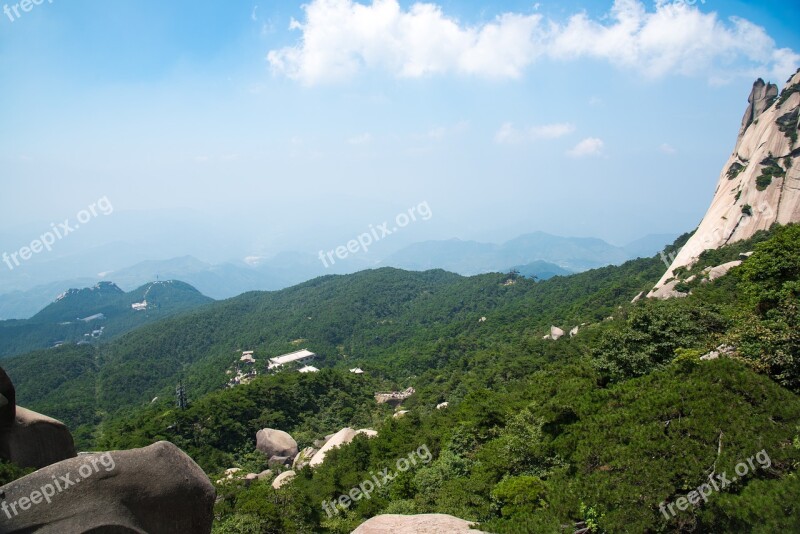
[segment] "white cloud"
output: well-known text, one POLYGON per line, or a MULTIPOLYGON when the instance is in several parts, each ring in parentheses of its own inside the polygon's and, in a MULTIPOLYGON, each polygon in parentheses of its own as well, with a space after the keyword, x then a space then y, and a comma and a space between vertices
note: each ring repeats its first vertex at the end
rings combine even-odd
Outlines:
POLYGON ((252 10, 251 15, 251 20, 255 22, 255 21, 259 20, 257 18, 257 13, 258 5, 255 5, 252 10))
POLYGON ((350 138, 346 141, 352 145, 362 145, 370 143, 372 140, 372 135, 369 133, 364 133, 350 138))
POLYGON ((664 143, 659 146, 659 150, 663 153, 668 155, 672 155, 677 153, 677 151, 674 147, 667 143, 664 143))
POLYGON ((577 145, 567 152, 567 155, 574 158, 578 158, 592 156, 598 156, 602 154, 602 150, 604 146, 604 142, 598 138, 586 138, 578 143, 577 145))
POLYGON ((508 122, 502 125, 495 135, 495 142, 499 144, 513 144, 544 139, 553 139, 565 136, 573 132, 575 128, 571 123, 558 123, 528 127, 521 129, 515 128, 512 123, 508 122))
POLYGON ((428 131, 425 135, 426 138, 434 140, 440 140, 444 138, 447 132, 447 128, 439 126, 428 131))
POLYGON ((273 71, 309 85, 347 79, 364 69, 382 70, 398 77, 413 78, 436 74, 453 73, 491 78, 517 78, 537 59, 544 57, 562 61, 590 58, 639 71, 650 77, 660 77, 672 74, 714 76, 722 72, 734 72, 752 77, 755 72, 768 72, 782 81, 800 65, 800 55, 787 48, 778 49, 764 28, 736 16, 721 21, 716 13, 705 13, 687 3, 658 0, 650 12, 641 0, 616 0, 608 16, 592 20, 585 12, 574 15, 562 24, 538 14, 505 13, 486 23, 470 26, 446 15, 440 6, 430 3, 416 3, 406 10, 395 0, 375 0, 365 5, 352 0, 313 0, 303 7, 305 15, 303 22, 292 20, 289 27, 303 33, 296 45, 270 51, 267 57, 273 71))
POLYGON ((304 6, 305 22, 292 21, 289 28, 300 30, 303 35, 298 45, 268 52, 268 60, 274 70, 309 85, 322 82, 348 78, 363 67, 385 69, 399 77, 418 77, 436 73, 455 72, 492 77, 518 77, 526 66, 537 56, 533 36, 542 19, 540 15, 505 14, 479 27, 463 27, 454 19, 445 16, 440 7, 433 4, 417 3, 404 12, 396 0, 374 0, 372 4, 365 5, 349 0, 314 0, 304 6))
POLYGON ((460 121, 451 125, 441 125, 433 127, 423 133, 411 134, 413 139, 421 140, 440 141, 450 136, 454 136, 463 133, 469 129, 469 121, 460 121))

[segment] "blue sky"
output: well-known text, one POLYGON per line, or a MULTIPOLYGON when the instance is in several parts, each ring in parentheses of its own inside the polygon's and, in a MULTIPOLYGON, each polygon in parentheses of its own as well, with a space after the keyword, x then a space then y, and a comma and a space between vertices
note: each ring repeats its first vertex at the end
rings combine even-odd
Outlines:
POLYGON ((405 233, 405 240, 454 237, 500 241, 537 229, 562 235, 595 236, 620 244, 649 233, 684 232, 697 225, 710 201, 721 167, 732 150, 751 83, 760 75, 781 85, 800 65, 799 8, 791 1, 583 2, 411 2, 330 0, 296 2, 47 0, 14 18, 0 14, 0 216, 6 239, 23 239, 27 228, 67 218, 101 196, 108 196, 117 211, 175 214, 229 231, 241 244, 235 255, 271 254, 288 248, 314 254, 426 200, 435 216, 405 233))

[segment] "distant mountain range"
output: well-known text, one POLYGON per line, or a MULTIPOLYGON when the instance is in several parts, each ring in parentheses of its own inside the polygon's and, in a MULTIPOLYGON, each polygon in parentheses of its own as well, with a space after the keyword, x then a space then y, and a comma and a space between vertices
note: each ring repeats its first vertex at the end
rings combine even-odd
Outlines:
POLYGON ((411 270, 423 270, 439 268, 465 275, 471 275, 489 272, 506 271, 513 267, 525 266, 537 262, 546 262, 539 265, 543 272, 551 272, 555 274, 567 274, 623 262, 641 256, 649 257, 655 254, 676 236, 649 236, 632 243, 627 247, 618 247, 596 238, 579 238, 561 237, 541 232, 536 232, 520 236, 501 245, 454 239, 443 241, 428 241, 411 245, 386 258, 381 264, 411 270))
POLYGON ((190 310, 213 301, 186 283, 171 280, 150 283, 127 293, 111 282, 101 282, 90 288, 68 290, 59 295, 54 301, 29 319, 0 321, 0 357, 8 356, 67 343, 87 344, 114 338, 138 327, 178 313, 190 310))
POLYGON ((619 248, 600 239, 561 237, 541 232, 521 236, 502 244, 483 243, 456 239, 441 241, 427 241, 413 244, 382 258, 363 256, 325 268, 316 255, 296 252, 283 252, 273 257, 252 262, 205 263, 190 255, 161 261, 146 261, 100 275, 72 278, 40 285, 27 289, 0 294, 0 319, 30 317, 52 301, 59 294, 70 288, 90 286, 100 281, 112 280, 122 289, 134 289, 155 279, 182 280, 213 299, 226 299, 252 290, 279 290, 326 274, 346 274, 368 268, 386 266, 419 271, 439 268, 463 275, 471 275, 489 272, 506 272, 516 268, 522 275, 544 279, 623 262, 638 257, 651 257, 675 239, 676 235, 651 235, 619 248))

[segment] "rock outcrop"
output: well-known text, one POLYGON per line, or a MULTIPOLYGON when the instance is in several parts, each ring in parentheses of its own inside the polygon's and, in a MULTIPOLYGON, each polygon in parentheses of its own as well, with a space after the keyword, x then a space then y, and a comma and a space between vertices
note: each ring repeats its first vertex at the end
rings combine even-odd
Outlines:
POLYGON ((14 421, 10 426, 0 429, 0 457, 22 467, 41 468, 76 456, 72 435, 63 423, 51 418, 20 406, 16 406, 14 421))
POLYGON ((300 470, 305 466, 309 464, 314 455, 319 451, 312 447, 307 447, 300 451, 299 453, 294 459, 292 466, 293 470, 300 470))
POLYGON ((331 436, 327 436, 325 442, 317 452, 316 452, 308 463, 311 467, 315 467, 323 463, 326 455, 332 449, 349 443, 358 435, 364 435, 368 438, 372 438, 378 435, 377 431, 370 429, 364 429, 354 430, 351 428, 345 428, 331 436))
POLYGON ((551 326, 549 334, 543 337, 543 339, 552 340, 557 340, 564 336, 565 334, 564 330, 560 328, 555 326, 551 326))
POLYGON ((729 262, 714 267, 709 270, 708 275, 708 280, 712 281, 725 275, 733 268, 741 265, 742 261, 740 260, 737 260, 729 262))
POLYGON ((0 532, 11 534, 32 532, 53 533, 96 532, 174 534, 196 533, 203 534, 211 531, 215 490, 199 466, 176 446, 167 442, 159 442, 143 449, 84 455, 51 465, 0 488, 9 513, 0 513, 0 532), (54 486, 57 480, 61 490, 54 486))
POLYGON ((310 467, 314 467, 323 463, 326 454, 332 449, 351 442, 357 433, 353 428, 344 428, 332 436, 320 449, 309 462, 310 467))
POLYGON ((413 387, 410 387, 401 392, 379 392, 375 393, 375 399, 378 404, 385 403, 396 406, 406 399, 413 395, 415 391, 413 387))
POLYGON ((693 265, 702 252, 752 237, 757 231, 767 229, 775 223, 786 224, 800 221, 800 118, 800 69, 778 96, 776 86, 758 80, 753 87, 735 148, 722 170, 714 197, 708 210, 696 231, 673 260, 667 271, 647 297, 668 298, 675 295, 674 286, 668 286, 675 277, 675 269, 693 265))
POLYGON ((263 453, 269 458, 278 457, 288 457, 292 460, 298 453, 298 443, 287 433, 280 430, 265 428, 257 432, 256 439, 256 449, 263 453))
POLYGON ((0 367, 0 428, 11 426, 13 424, 15 417, 16 402, 14 385, 2 367, 0 367))
POLYGON ((287 483, 296 476, 296 472, 294 470, 290 470, 279 474, 280 475, 276 476, 272 483, 272 487, 275 489, 280 489, 283 485, 287 483))
POLYGON ((765 83, 764 80, 759 78, 753 85, 750 96, 748 98, 748 106, 743 117, 741 127, 739 133, 740 140, 749 126, 775 101, 778 96, 778 89, 777 85, 770 83, 765 83))
POLYGON ((470 529, 471 522, 448 515, 442 514, 399 515, 392 514, 374 516, 354 530, 351 534, 438 534, 442 533, 455 534, 464 534, 477 532, 470 529))

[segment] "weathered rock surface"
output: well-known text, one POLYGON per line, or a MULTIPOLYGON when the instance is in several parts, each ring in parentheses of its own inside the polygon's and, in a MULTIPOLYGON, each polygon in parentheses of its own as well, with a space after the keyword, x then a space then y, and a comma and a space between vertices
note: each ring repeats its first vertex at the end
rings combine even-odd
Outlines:
POLYGON ((35 532, 45 534, 80 533, 91 532, 164 534, 207 533, 211 531, 215 493, 213 486, 197 464, 172 443, 159 442, 146 448, 98 454, 84 455, 49 466, 0 488, 9 507, 9 514, 0 513, 0 532, 11 534, 35 532), (52 488, 54 481, 59 479, 62 490, 54 489, 49 504, 41 494, 48 487, 52 488), (15 503, 16 513, 10 510, 11 503, 15 503), (22 501, 33 497, 34 503, 22 501), (66 477, 73 484, 68 484, 62 477, 66 477))
POLYGON ((373 517, 354 530, 351 534, 439 534, 446 533, 451 534, 472 533, 477 532, 469 528, 472 523, 446 514, 431 514, 409 515, 386 514, 373 517))
POLYGON ((760 116, 775 99, 778 95, 778 89, 777 85, 770 83, 765 83, 764 80, 759 78, 753 85, 750 96, 748 98, 748 106, 743 117, 739 134, 739 139, 743 136, 748 127, 760 116))
POLYGON ((293 458, 289 456, 273 456, 268 459, 268 463, 269 467, 291 465, 293 458))
POLYGON ((280 489, 283 485, 287 483, 296 476, 295 470, 290 470, 284 472, 280 474, 273 480, 272 485, 273 489, 280 489))
POLYGON ((579 326, 576 326, 572 328, 569 333, 569 336, 572 337, 576 336, 579 332, 580 328, 579 326))
POLYGON ((312 468, 323 463, 326 454, 332 449, 351 442, 356 435, 356 431, 351 428, 344 428, 332 436, 314 456, 309 463, 312 468))
POLYGON ((314 455, 318 452, 318 449, 311 447, 307 447, 300 451, 299 453, 295 458, 292 466, 294 470, 300 470, 305 466, 309 464, 314 455))
POLYGON ((283 431, 274 429, 265 428, 257 432, 256 439, 257 443, 256 448, 270 458, 276 456, 294 458, 298 453, 298 445, 291 435, 283 431))
POLYGON ((674 289, 667 286, 667 281, 674 277, 674 271, 680 267, 693 265, 702 252, 752 237, 757 231, 767 229, 775 223, 786 224, 800 221, 800 148, 798 144, 800 116, 795 117, 800 107, 800 70, 788 81, 781 98, 775 99, 777 88, 758 79, 752 90, 736 147, 720 173, 714 197, 708 210, 696 231, 679 252, 666 272, 647 297, 668 298, 673 295, 674 289))
POLYGON ((12 382, 2 367, 0 367, 0 427, 5 427, 10 426, 14 423, 15 415, 16 402, 15 395, 15 389, 12 382))
POLYGON ((742 261, 736 260, 714 267, 709 271, 708 275, 708 279, 712 281, 723 276, 729 272, 733 268, 741 265, 742 261))
POLYGON ((23 467, 41 468, 76 456, 73 439, 67 428, 62 422, 17 405, 14 421, 11 426, 0 429, 0 457, 23 467))

